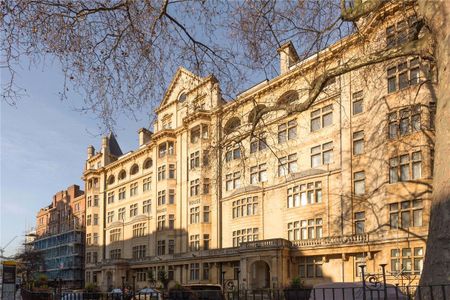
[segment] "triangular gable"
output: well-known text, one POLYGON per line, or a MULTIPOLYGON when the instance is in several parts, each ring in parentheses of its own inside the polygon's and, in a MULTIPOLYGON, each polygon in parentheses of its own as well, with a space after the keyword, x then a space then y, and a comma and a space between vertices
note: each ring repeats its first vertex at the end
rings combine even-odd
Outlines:
POLYGON ((175 88, 179 83, 183 77, 186 77, 193 81, 192 82, 192 83, 199 84, 205 79, 198 76, 197 76, 183 67, 179 67, 172 80, 164 95, 164 96, 159 106, 156 110, 157 111, 161 108, 168 104, 173 95, 172 95, 175 88))

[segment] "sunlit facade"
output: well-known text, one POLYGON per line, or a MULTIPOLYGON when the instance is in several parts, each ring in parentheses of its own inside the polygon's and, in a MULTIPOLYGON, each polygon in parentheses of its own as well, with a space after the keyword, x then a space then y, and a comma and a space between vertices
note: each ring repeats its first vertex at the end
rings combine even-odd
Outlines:
POLYGON ((416 282, 420 276, 429 222, 434 134, 434 99, 430 89, 433 83, 421 84, 432 77, 433 69, 419 58, 407 57, 360 68, 329 79, 312 105, 303 112, 273 111, 264 115, 256 128, 251 125, 261 108, 286 105, 291 107, 306 100, 309 94, 309 84, 327 69, 380 48, 401 42, 411 23, 408 13, 396 16, 392 7, 392 14, 382 20, 373 17, 368 40, 359 41, 357 36, 348 36, 312 57, 300 62, 292 43, 287 43, 280 47, 280 76, 263 82, 240 94, 231 102, 223 101, 219 82, 212 76, 201 78, 182 68, 177 71, 156 113, 157 118, 152 131, 139 129, 139 148, 124 154, 113 135, 103 138, 99 152, 90 146, 83 176, 86 184, 86 282, 98 284, 104 290, 134 281, 137 287, 146 287, 159 270, 164 270, 170 279, 179 283, 219 283, 231 288, 239 283, 241 288, 279 288, 287 286, 297 276, 305 286, 331 281, 361 281, 359 265, 366 265, 366 272, 380 273, 380 264, 387 264, 388 281, 416 282))

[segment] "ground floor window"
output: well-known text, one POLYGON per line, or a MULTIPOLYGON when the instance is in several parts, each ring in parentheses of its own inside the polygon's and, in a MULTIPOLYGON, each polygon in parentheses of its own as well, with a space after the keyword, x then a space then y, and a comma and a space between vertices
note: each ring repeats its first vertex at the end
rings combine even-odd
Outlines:
POLYGON ((199 263, 191 263, 190 266, 190 280, 199 280, 200 268, 199 263))
POLYGON ((322 266, 323 262, 322 257, 318 256, 312 256, 308 257, 300 257, 299 264, 299 277, 302 278, 312 278, 323 277, 322 270, 322 266))
POLYGON ((147 273, 145 269, 137 269, 135 274, 136 278, 136 281, 139 282, 144 282, 148 280, 146 280, 147 276, 147 273))
POLYGON ((423 260, 424 254, 423 247, 415 247, 412 248, 391 249, 391 272, 395 274, 421 274, 423 266, 423 260))

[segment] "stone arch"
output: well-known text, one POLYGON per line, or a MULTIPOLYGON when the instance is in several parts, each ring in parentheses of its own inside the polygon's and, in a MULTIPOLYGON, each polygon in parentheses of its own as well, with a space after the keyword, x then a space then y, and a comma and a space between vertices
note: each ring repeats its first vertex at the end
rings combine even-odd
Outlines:
POLYGON ((138 173, 139 171, 139 166, 137 164, 133 164, 130 169, 130 175, 134 175, 138 173))
POLYGON ((251 110, 248 116, 248 123, 253 123, 253 121, 257 115, 262 109, 266 108, 266 106, 262 104, 258 104, 251 110))
POLYGON ((119 173, 118 176, 118 180, 122 180, 126 178, 126 171, 122 169, 119 173))
POLYGON ((152 167, 153 163, 152 158, 148 158, 144 161, 143 165, 143 169, 148 169, 152 167))
POLYGON ((257 260, 250 264, 249 275, 250 288, 255 289, 270 288, 270 282, 271 274, 270 267, 269 263, 264 260, 257 260))
POLYGON ((110 175, 107 180, 107 184, 110 185, 114 184, 115 182, 115 177, 114 175, 110 175))
POLYGON ((225 124, 224 129, 224 133, 227 135, 231 133, 241 125, 241 120, 237 117, 231 117, 225 124))
POLYGON ((299 95, 297 91, 293 90, 289 90, 281 95, 277 101, 277 104, 288 104, 295 101, 299 99, 299 95))

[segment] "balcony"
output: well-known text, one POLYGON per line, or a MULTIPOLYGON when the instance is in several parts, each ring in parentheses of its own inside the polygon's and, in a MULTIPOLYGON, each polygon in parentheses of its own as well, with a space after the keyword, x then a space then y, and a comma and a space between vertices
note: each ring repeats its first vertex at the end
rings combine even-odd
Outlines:
POLYGON ((284 239, 268 239, 266 240, 254 241, 241 243, 239 248, 242 250, 249 249, 273 248, 291 248, 292 246, 292 242, 284 239))
POLYGON ((363 244, 369 242, 369 238, 368 234, 362 234, 360 235, 340 236, 332 237, 328 237, 317 239, 300 240, 292 241, 293 248, 302 248, 334 246, 342 246, 359 244, 363 244))

